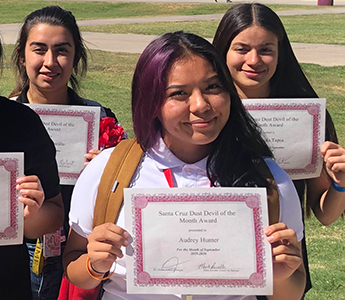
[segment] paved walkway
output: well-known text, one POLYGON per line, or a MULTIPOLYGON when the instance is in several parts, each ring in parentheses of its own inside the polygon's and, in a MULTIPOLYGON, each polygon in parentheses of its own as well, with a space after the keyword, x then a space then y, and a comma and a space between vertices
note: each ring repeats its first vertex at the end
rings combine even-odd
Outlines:
MULTIPOLYGON (((157 36, 132 34, 110 34, 104 33, 82 32, 83 37, 87 45, 91 49, 96 49, 105 51, 116 52, 141 53, 148 44, 152 40, 157 36)), ((317 44, 291 43, 298 60, 303 63, 313 63, 325 66, 345 66, 345 46, 317 44)), ((78 26, 91 25, 122 24, 137 23, 162 22, 172 22, 202 20, 220 20, 223 14, 213 14, 211 15, 177 16, 129 18, 79 21, 78 26)), ((345 0, 334 0, 334 3, 341 2, 344 6, 339 6, 325 7, 324 9, 310 10, 293 10, 276 12, 280 16, 294 15, 323 14, 345 13, 345 0)), ((14 44, 18 35, 20 24, 2 24, 0 27, 0 34, 5 44, 14 44)), ((170 2, 184 2, 202 3, 211 2, 208 0, 176 0, 170 2)), ((262 3, 282 3, 286 0, 263 0, 262 3)), ((311 5, 316 0, 298 0, 299 3, 311 5)), ((147 2, 160 2, 157 0, 141 0, 147 2)), ((121 2, 121 0, 106 0, 110 2, 121 2)), ((131 2, 131 0, 123 0, 125 2, 131 2)), ((241 0, 233 2, 246 2, 241 0)), ((288 1, 289 5, 294 2, 288 1)))

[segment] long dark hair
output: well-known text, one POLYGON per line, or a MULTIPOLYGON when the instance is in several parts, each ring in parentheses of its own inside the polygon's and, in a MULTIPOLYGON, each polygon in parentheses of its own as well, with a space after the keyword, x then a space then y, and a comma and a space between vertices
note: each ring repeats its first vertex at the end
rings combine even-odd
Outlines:
POLYGON ((161 129, 161 124, 158 118, 166 97, 167 77, 173 63, 182 58, 196 55, 208 61, 214 68, 224 89, 229 93, 231 100, 230 116, 225 126, 218 137, 212 144, 212 149, 209 155, 207 166, 207 171, 211 182, 219 182, 221 186, 268 186, 266 179, 262 177, 256 169, 254 163, 266 157, 273 157, 271 151, 261 136, 261 132, 256 123, 244 108, 232 80, 224 59, 216 49, 206 40, 193 34, 180 31, 172 33, 167 33, 151 42, 142 53, 135 68, 132 84, 132 115, 135 135, 138 141, 145 150, 153 146, 156 141, 157 132, 161 129))
MULTIPOLYGON (((295 56, 283 25, 280 19, 276 13, 268 7, 262 4, 256 3, 246 3, 242 4, 237 4, 231 7, 224 15, 218 27, 212 44, 217 48, 225 59, 232 41, 240 32, 254 25, 262 28, 275 34, 278 39, 278 64, 275 73, 270 81, 270 98, 317 98, 318 96, 310 84, 299 64, 295 56)), ((338 143, 334 125, 328 112, 326 114, 326 139, 338 143)))
POLYGON ((61 26, 68 30, 72 35, 75 46, 75 51, 73 67, 74 71, 70 78, 70 83, 73 89, 77 90, 79 86, 77 75, 85 76, 87 69, 87 50, 82 39, 76 20, 72 13, 69 11, 65 10, 58 6, 48 6, 30 13, 26 18, 21 28, 19 36, 12 56, 12 60, 16 70, 17 76, 16 88, 12 91, 11 96, 19 93, 28 87, 29 83, 29 79, 27 75, 25 67, 23 63, 25 60, 25 47, 30 31, 35 25, 43 23, 53 26, 61 26))

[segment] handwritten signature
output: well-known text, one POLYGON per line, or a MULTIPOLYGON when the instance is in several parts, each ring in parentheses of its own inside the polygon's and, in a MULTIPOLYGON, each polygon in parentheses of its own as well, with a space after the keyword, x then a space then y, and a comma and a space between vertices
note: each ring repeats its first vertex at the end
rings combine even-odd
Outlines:
POLYGON ((75 163, 75 161, 71 160, 73 161, 71 161, 67 159, 61 159, 58 164, 60 166, 66 167, 70 167, 74 165, 75 163))
POLYGON ((286 157, 276 158, 276 163, 279 164, 285 164, 285 163, 289 164, 290 163, 290 159, 294 156, 293 155, 286 157))
POLYGON ((188 262, 189 260, 181 262, 180 262, 178 257, 175 256, 171 258, 164 262, 162 266, 162 270, 169 270, 174 272, 179 271, 183 271, 183 269, 178 269, 178 265, 179 266, 188 262))
POLYGON ((216 265, 218 264, 215 262, 213 264, 209 264, 205 263, 200 264, 196 267, 199 269, 201 269, 205 271, 211 271, 218 270, 223 271, 227 270, 227 267, 223 264, 216 265))

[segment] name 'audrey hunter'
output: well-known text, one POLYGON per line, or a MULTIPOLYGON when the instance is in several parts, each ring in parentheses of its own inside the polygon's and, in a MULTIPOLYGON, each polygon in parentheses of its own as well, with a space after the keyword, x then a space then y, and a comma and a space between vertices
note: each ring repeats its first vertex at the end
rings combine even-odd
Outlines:
POLYGON ((199 239, 197 239, 189 237, 190 238, 181 238, 179 239, 179 243, 191 243, 198 244, 199 242, 202 243, 218 243, 219 241, 219 239, 213 238, 208 238, 202 237, 199 239))

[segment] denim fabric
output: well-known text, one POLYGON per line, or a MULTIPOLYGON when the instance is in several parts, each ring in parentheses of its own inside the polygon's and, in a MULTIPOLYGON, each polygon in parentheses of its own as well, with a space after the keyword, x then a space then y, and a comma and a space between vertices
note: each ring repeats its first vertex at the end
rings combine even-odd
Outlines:
POLYGON ((63 271, 62 262, 62 256, 52 257, 45 259, 43 270, 41 274, 36 274, 32 272, 32 262, 35 248, 35 244, 27 243, 30 258, 31 282, 32 294, 34 300, 56 300, 58 297, 63 271))

